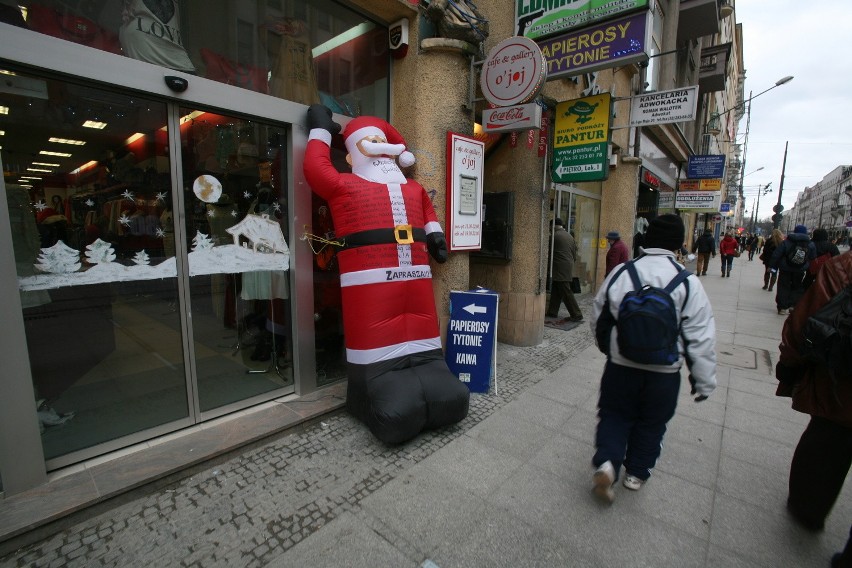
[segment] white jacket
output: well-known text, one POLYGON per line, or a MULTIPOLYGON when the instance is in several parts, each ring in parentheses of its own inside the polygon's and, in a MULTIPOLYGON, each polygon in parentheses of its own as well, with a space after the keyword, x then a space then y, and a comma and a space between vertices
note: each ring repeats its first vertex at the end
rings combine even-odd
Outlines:
MULTIPOLYGON (((669 366, 639 364, 623 357, 618 350, 617 331, 613 326, 610 338, 609 358, 614 364, 657 372, 670 373, 680 369, 685 358, 689 370, 696 382, 697 394, 709 396, 716 387, 716 355, 715 344, 716 334, 713 312, 708 298, 698 278, 691 274, 688 279, 671 293, 682 325, 679 345, 681 356, 677 362, 669 366)), ((641 283, 664 288, 678 272, 670 259, 674 259, 674 252, 663 249, 650 248, 644 249, 645 255, 634 261, 641 283)), ((604 281, 595 297, 591 325, 593 332, 607 299, 607 291, 611 280, 618 276, 609 291, 609 309, 613 318, 617 318, 620 303, 625 294, 634 289, 629 273, 620 266, 614 269, 604 281)))

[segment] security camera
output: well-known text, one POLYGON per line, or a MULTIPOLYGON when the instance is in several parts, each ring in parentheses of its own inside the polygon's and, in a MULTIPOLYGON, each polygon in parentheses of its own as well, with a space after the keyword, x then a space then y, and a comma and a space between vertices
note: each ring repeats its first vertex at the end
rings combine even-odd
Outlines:
POLYGON ((176 76, 165 76, 164 78, 165 82, 169 89, 176 92, 183 92, 187 90, 188 86, 188 80, 184 78, 176 76))

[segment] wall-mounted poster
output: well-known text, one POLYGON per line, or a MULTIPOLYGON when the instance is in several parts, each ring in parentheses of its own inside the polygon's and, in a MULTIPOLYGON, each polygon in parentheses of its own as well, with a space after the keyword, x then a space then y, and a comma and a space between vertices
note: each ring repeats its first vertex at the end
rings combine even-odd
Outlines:
POLYGON ((480 250, 482 235, 482 210, 485 143, 474 138, 447 132, 447 208, 446 233, 448 237, 448 247, 450 251, 459 250, 480 250))

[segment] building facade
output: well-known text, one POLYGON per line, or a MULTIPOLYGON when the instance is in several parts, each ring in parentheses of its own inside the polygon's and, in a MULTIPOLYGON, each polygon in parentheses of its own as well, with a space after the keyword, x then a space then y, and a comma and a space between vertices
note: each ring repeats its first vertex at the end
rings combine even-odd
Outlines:
MULTIPOLYGON (((735 203, 742 186, 736 139, 743 98, 742 33, 725 1, 705 0, 637 2, 630 16, 647 18, 646 58, 548 79, 538 99, 552 129, 486 136, 477 124, 486 105, 477 87, 481 62, 495 44, 517 34, 520 21, 502 0, 480 0, 461 25, 452 14, 428 12, 440 4, 390 0, 275 0, 180 2, 153 8, 140 0, 104 0, 82 3, 60 0, 2 9, 0 52, 0 152, 5 200, 0 206, 0 286, 6 294, 1 341, 4 397, 0 401, 0 511, 22 494, 74 479, 67 474, 135 452, 145 456, 155 442, 193 434, 221 420, 246 421, 245 413, 274 401, 302 400, 346 380, 333 218, 302 177, 307 105, 322 102, 341 123, 361 114, 386 118, 399 129, 418 162, 407 174, 427 189, 439 219, 447 219, 447 132, 469 136, 485 142, 483 251, 451 253, 447 263, 433 266, 436 305, 445 331, 450 292, 482 286, 500 293, 499 342, 532 346, 542 341, 550 265, 550 227, 555 216, 564 219, 580 247, 575 269, 584 292, 594 292, 603 279, 607 231, 619 230, 629 247, 654 215, 677 211, 693 232, 722 226, 720 210, 681 206, 677 194, 692 154, 724 154, 729 171, 720 182, 720 200, 735 203), (605 180, 553 182, 552 128, 560 105, 599 93, 612 96, 612 128, 607 147, 605 180), (698 85, 695 121, 629 127, 631 96, 698 85)), ((255 427, 255 438, 284 427, 273 419, 255 427)), ((340 170, 347 168, 343 145, 335 142, 332 155, 340 170)), ((139 479, 83 502, 95 502, 139 484, 139 479)), ((18 535, 28 527, 5 527, 1 537, 18 535)), ((151 468, 150 480, 174 470, 151 468)), ((197 459, 230 449, 219 445, 197 459)), ((518 1, 518 15, 533 3, 518 1)))

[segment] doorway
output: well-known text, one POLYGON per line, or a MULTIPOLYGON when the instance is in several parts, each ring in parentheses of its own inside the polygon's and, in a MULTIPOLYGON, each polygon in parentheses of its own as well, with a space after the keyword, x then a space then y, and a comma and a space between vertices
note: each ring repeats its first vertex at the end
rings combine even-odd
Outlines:
POLYGON ((183 105, 139 93, 6 68, 0 102, 3 113, 0 157, 25 334, 44 457, 50 471, 294 391, 292 307, 288 194, 288 126, 242 115, 183 105))

